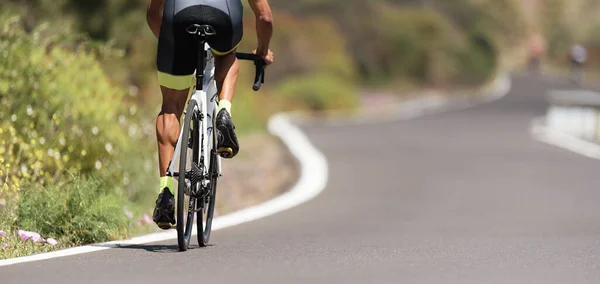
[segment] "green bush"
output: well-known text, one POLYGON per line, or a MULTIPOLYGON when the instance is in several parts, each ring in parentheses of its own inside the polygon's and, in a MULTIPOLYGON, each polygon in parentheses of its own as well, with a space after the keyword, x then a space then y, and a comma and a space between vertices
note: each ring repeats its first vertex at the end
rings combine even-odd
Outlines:
POLYGON ((560 60, 563 60, 565 55, 566 55, 574 42, 574 39, 567 26, 559 24, 560 25, 555 25, 553 29, 548 30, 546 34, 547 40, 547 54, 552 58, 560 60))
POLYGON ((458 29, 439 12, 433 9, 425 8, 402 8, 383 6, 379 9, 380 17, 376 19, 379 27, 380 37, 382 42, 377 53, 381 75, 391 81, 405 80, 427 85, 443 85, 453 83, 462 76, 470 76, 480 71, 472 69, 472 64, 464 64, 456 54, 470 56, 473 51, 473 46, 469 45, 469 37, 458 29))
POLYGON ((137 93, 111 81, 104 70, 102 63, 105 58, 112 58, 119 53, 105 45, 90 42, 84 37, 67 30, 49 32, 41 28, 29 32, 23 29, 19 17, 6 18, 0 15, 0 199, 6 206, 0 220, 1 230, 14 231, 17 227, 29 231, 34 231, 74 244, 103 241, 124 237, 131 229, 124 211, 125 206, 141 214, 146 213, 156 196, 156 146, 153 121, 156 114, 138 110, 137 93))
POLYGON ((124 208, 126 204, 126 199, 118 194, 119 190, 112 187, 104 180, 93 178, 84 179, 79 176, 73 176, 70 180, 55 184, 43 186, 34 184, 23 187, 21 201, 17 210, 17 218, 16 223, 18 227, 37 232, 44 236, 60 236, 61 241, 76 244, 101 242, 126 237, 130 221, 124 213, 124 208))
POLYGON ((464 72, 460 72, 454 76, 453 81, 456 84, 472 85, 483 82, 492 76, 493 76, 497 66, 497 52, 490 38, 484 33, 475 32, 469 36, 469 40, 467 44, 467 48, 460 50, 456 53, 456 58, 458 58, 459 70, 464 70, 464 72))
POLYGON ((68 171, 77 171, 84 175, 112 172, 111 181, 121 182, 128 171, 134 171, 126 165, 136 159, 149 159, 152 153, 146 153, 142 156, 134 156, 129 153, 137 149, 149 149, 145 138, 153 134, 153 129, 145 129, 134 106, 129 107, 127 92, 107 79, 93 49, 85 44, 75 45, 58 41, 59 37, 47 38, 40 36, 39 30, 29 34, 21 29, 17 18, 0 22, 0 49, 4 55, 0 57, 0 186, 0 198, 16 197, 22 180, 44 184, 59 177, 68 171))
POLYGON ((513 48, 526 38, 528 30, 524 15, 518 4, 518 0, 487 0, 485 1, 472 1, 478 9, 478 15, 476 24, 469 29, 469 31, 477 30, 482 31, 489 37, 496 37, 501 46, 508 48, 513 48))
MULTIPOLYGON (((58 175, 65 169, 78 169, 85 173, 90 172, 112 154, 105 148, 119 148, 117 144, 123 140, 111 129, 119 108, 113 104, 121 99, 123 92, 114 87, 104 79, 102 71, 92 56, 83 52, 72 53, 66 50, 48 45, 40 40, 37 33, 30 36, 20 30, 18 25, 9 22, 4 24, 0 34, 2 50, 11 55, 0 57, 0 119, 2 126, 0 153, 4 155, 4 176, 10 187, 12 181, 24 178, 43 182, 58 175)), ((12 183, 13 189, 18 188, 18 183, 12 183)))
POLYGON ((358 97, 353 86, 338 78, 325 73, 321 74, 311 74, 303 76, 299 76, 291 78, 278 86, 277 93, 287 100, 294 109, 307 109, 315 111, 322 111, 328 109, 346 109, 355 107, 358 103, 358 97))

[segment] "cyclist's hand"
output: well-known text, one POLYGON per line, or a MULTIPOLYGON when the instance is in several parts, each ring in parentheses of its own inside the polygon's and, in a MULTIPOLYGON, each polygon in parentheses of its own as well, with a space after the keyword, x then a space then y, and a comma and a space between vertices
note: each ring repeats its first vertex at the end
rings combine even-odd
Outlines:
POLYGON ((273 63, 274 59, 274 57, 273 52, 269 49, 266 54, 262 53, 257 53, 257 50, 254 50, 253 53, 262 57, 265 63, 265 65, 269 65, 273 63))

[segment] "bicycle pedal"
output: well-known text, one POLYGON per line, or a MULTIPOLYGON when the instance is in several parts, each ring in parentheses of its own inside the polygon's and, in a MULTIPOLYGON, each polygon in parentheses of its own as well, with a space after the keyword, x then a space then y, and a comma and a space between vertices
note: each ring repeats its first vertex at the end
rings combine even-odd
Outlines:
POLYGON ((175 228, 175 225, 169 222, 158 222, 157 225, 160 229, 167 230, 175 228))
POLYGON ((219 147, 217 151, 221 157, 225 158, 229 158, 233 157, 233 149, 228 147, 219 147))

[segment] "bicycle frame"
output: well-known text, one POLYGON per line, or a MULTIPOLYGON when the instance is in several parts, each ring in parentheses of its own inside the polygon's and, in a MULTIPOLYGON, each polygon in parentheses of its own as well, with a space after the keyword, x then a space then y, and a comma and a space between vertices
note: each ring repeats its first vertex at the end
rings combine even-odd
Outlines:
MULTIPOLYGON (((215 202, 215 196, 217 181, 222 174, 221 157, 215 149, 217 146, 215 126, 216 122, 218 93, 215 77, 215 58, 207 41, 207 37, 215 35, 216 31, 209 25, 192 24, 186 28, 186 32, 195 38, 197 53, 196 71, 193 76, 196 80, 183 115, 184 119, 171 160, 166 171, 167 176, 172 178, 177 177, 178 183, 177 200, 177 229, 179 250, 186 251, 190 241, 193 224, 197 211, 202 215, 197 217, 198 244, 204 247, 209 241, 215 202), (190 197, 186 216, 185 207, 185 195, 190 197), (206 212, 206 223, 202 218, 206 212), (183 221, 187 215, 187 221, 183 221), (192 151, 187 150, 192 147, 192 151)), ((257 92, 264 80, 264 62, 261 56, 251 54, 235 53, 236 58, 254 61, 257 70, 253 89, 257 92)))
MULTIPOLYGON (((208 177, 209 166, 211 163, 211 149, 217 146, 208 144, 214 141, 215 130, 213 125, 216 123, 217 105, 217 96, 218 92, 214 76, 215 70, 215 59, 210 47, 206 41, 206 36, 215 35, 214 29, 207 25, 196 25, 188 27, 187 32, 193 35, 197 36, 198 46, 202 45, 204 47, 198 49, 197 64, 197 70, 195 75, 196 81, 195 87, 188 103, 193 100, 197 103, 198 113, 202 122, 202 128, 199 133, 202 137, 197 137, 202 143, 199 160, 202 165, 202 174, 208 177), (203 69, 203 73, 198 73, 199 69, 203 69)), ((262 83, 264 83, 264 62, 262 58, 254 54, 240 53, 235 54, 238 59, 253 61, 256 68, 254 85, 253 86, 254 91, 258 91, 262 83)), ((179 164, 179 158, 182 145, 183 127, 182 124, 177 144, 174 151, 174 155, 167 169, 167 176, 174 177, 178 177, 180 173, 175 167, 179 164)), ((221 158, 218 154, 216 163, 218 176, 222 176, 221 158)), ((203 182, 202 187, 208 185, 203 182)))
MULTIPOLYGON (((202 128, 199 132, 200 137, 194 137, 202 141, 202 145, 199 159, 204 166, 202 168, 204 176, 208 174, 209 166, 211 163, 211 147, 210 142, 213 141, 214 127, 217 111, 217 88, 214 76, 214 57, 207 43, 204 43, 204 57, 205 67, 202 76, 195 74, 194 78, 202 78, 202 84, 194 84, 193 93, 188 101, 188 105, 192 99, 197 103, 198 113, 202 122, 202 128), (201 89, 198 89, 197 85, 201 86, 201 89)), ((167 169, 167 176, 176 177, 179 175, 179 158, 182 145, 183 125, 179 135, 178 141, 175 148, 173 157, 167 169)), ((222 176, 221 157, 217 155, 217 166, 219 176, 222 176)), ((216 145, 212 145, 214 148, 216 145)))

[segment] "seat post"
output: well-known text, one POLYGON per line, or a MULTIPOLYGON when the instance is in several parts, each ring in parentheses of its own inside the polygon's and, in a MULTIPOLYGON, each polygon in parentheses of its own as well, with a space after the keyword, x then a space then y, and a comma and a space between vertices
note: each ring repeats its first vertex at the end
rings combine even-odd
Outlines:
POLYGON ((205 65, 205 60, 207 55, 204 48, 206 41, 207 36, 213 35, 217 34, 214 28, 209 25, 194 24, 187 27, 186 30, 189 34, 194 36, 197 42, 197 54, 196 77, 196 90, 202 90, 203 81, 205 65))
POLYGON ((197 42, 197 60, 196 81, 196 90, 202 90, 203 81, 205 65, 205 52, 204 47, 206 40, 204 35, 198 35, 196 36, 197 42))

